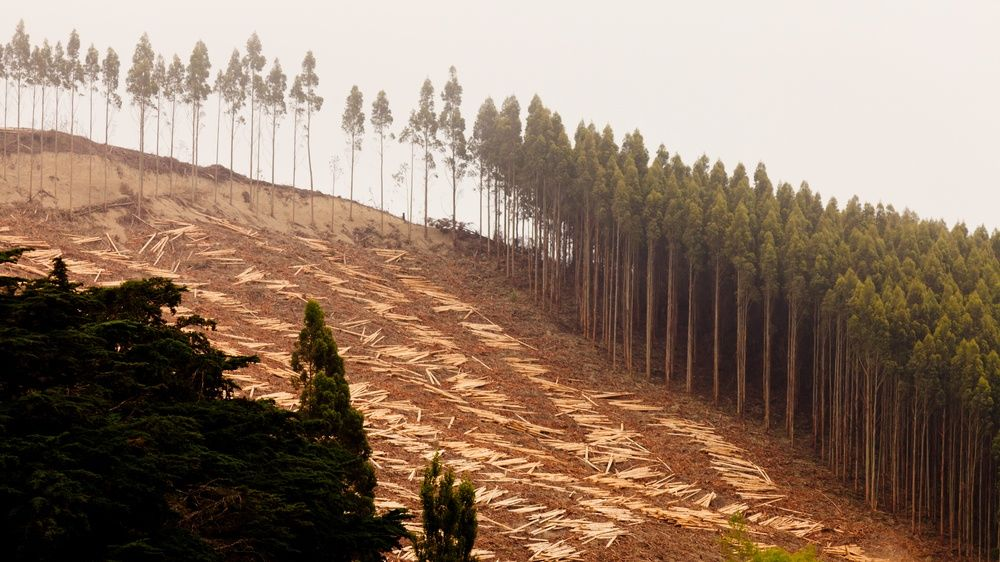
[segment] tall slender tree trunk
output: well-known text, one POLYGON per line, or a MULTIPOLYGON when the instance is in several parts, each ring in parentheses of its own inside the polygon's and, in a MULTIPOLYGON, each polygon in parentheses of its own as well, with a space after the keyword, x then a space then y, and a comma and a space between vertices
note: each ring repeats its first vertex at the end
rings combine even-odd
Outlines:
POLYGON ((70 106, 71 112, 71 117, 69 130, 70 136, 70 145, 68 158, 69 162, 69 184, 68 189, 69 211, 72 215, 73 209, 74 170, 75 146, 75 108, 76 88, 75 83, 71 90, 70 106))
POLYGON ((693 258, 689 258, 688 279, 688 315, 687 338, 686 379, 686 391, 690 394, 693 390, 693 383, 696 346, 695 336, 696 332, 696 310, 695 289, 696 273, 695 264, 693 258))
POLYGON ((200 116, 200 104, 197 100, 192 103, 192 144, 191 167, 191 201, 193 205, 197 197, 197 177, 196 170, 198 150, 198 124, 200 116))
POLYGON ((457 161, 453 144, 451 152, 452 158, 451 172, 452 178, 452 198, 453 208, 452 219, 453 241, 453 245, 457 246, 458 238, 458 224, 456 219, 457 199, 457 161))
POLYGON ((310 183, 310 191, 314 191, 314 184, 313 169, 311 157, 311 107, 307 107, 306 137, 307 143, 307 156, 309 173, 310 183))
POLYGON ((652 378, 652 347, 653 325, 654 293, 653 289, 654 283, 653 268, 654 270, 655 244, 655 239, 647 239, 646 280, 646 292, 645 360, 645 376, 647 380, 652 378))
MULTIPOLYGON (((250 146, 249 154, 248 177, 250 184, 249 188, 250 192, 251 205, 253 206, 256 213, 256 208, 254 198, 255 193, 254 190, 255 185, 253 180, 254 174, 254 137, 255 131, 254 127, 255 123, 255 88, 253 71, 249 75, 250 87, 250 102, 249 106, 250 114, 250 128, 249 132, 250 146)), ((311 160, 310 162, 310 180, 311 178, 311 160)), ((307 146, 308 144, 308 131, 307 133, 307 146)))
POLYGON ((106 211, 108 202, 108 182, 110 158, 109 138, 110 120, 110 92, 106 96, 105 119, 104 161, 103 202, 105 212, 106 211))
POLYGON ((798 337, 799 305, 796 299, 791 299, 788 305, 788 354, 786 400, 786 430, 790 440, 794 442, 794 422, 797 379, 797 351, 798 337))
POLYGON ((620 259, 620 225, 615 224, 615 236, 613 265, 614 285, 612 297, 611 334, 611 343, 610 350, 612 357, 612 369, 615 369, 617 365, 617 351, 618 319, 620 279, 621 274, 620 259))
POLYGON ((142 213, 142 201, 144 189, 144 128, 146 107, 144 102, 140 104, 140 115, 139 126, 140 132, 139 177, 139 194, 137 202, 137 214, 141 219, 142 213))
POLYGON ((747 282, 744 272, 737 270, 737 351, 736 355, 737 369, 737 413, 741 418, 745 412, 746 388, 747 322, 747 316, 749 305, 748 287, 744 286, 747 282))
POLYGON ((171 100, 172 104, 171 113, 170 140, 170 145, 169 160, 170 168, 168 176, 168 190, 170 197, 172 195, 174 180, 174 156, 176 109, 176 97, 174 96, 171 100))
POLYGON ((276 107, 272 107, 272 137, 271 135, 272 145, 271 174, 270 201, 270 216, 274 218, 275 190, 276 192, 275 171, 276 143, 276 130, 277 116, 276 107))
POLYGON ((483 234, 483 189, 484 185, 482 163, 480 160, 479 181, 479 219, 477 225, 477 229, 481 241, 483 234))
POLYGON ((665 380, 669 387, 673 371, 674 349, 676 335, 676 316, 675 312, 676 304, 676 242, 670 241, 668 247, 668 272, 667 295, 667 310, 664 366, 665 370, 665 380))
POLYGON ((384 206, 384 134, 380 134, 380 146, 379 150, 380 162, 380 233, 384 235, 384 213, 385 215, 384 206))
POLYGON ((356 139, 354 134, 352 132, 351 139, 351 163, 349 191, 349 221, 353 222, 353 204, 354 202, 353 195, 355 163, 356 147, 356 139))
POLYGON ((721 260, 718 255, 715 258, 714 276, 713 307, 713 403, 717 406, 719 401, 720 371, 720 319, 721 279, 721 260))
POLYGON ((296 106, 293 111, 294 116, 293 119, 293 143, 292 178, 292 188, 296 187, 297 156, 298 125, 300 112, 299 108, 296 106))
POLYGON ((21 162, 21 100, 23 87, 21 80, 17 80, 16 105, 17 110, 16 117, 15 152, 15 169, 16 185, 20 191, 21 186, 20 182, 21 162))
POLYGON ((260 195, 263 190, 261 157, 262 143, 263 116, 264 110, 263 103, 258 103, 258 115, 256 147, 257 152, 255 161, 256 165, 254 182, 255 190, 255 205, 260 206, 260 195))
MULTIPOLYGON (((54 144, 53 153, 54 151, 53 168, 51 179, 54 193, 54 198, 58 208, 58 183, 59 179, 58 170, 59 151, 58 134, 59 104, 60 99, 59 94, 59 87, 54 88, 55 104, 55 111, 52 128, 54 144)), ((43 86, 43 98, 41 128, 39 157, 40 175, 40 187, 44 186, 44 141, 45 137, 44 132, 44 107, 45 89, 43 86)))
POLYGON ((213 203, 217 203, 218 199, 219 183, 218 173, 219 175, 221 130, 222 98, 221 89, 217 96, 217 123, 216 146, 216 155, 213 182, 213 203))
MULTIPOLYGON (((88 189, 87 193, 88 197, 88 206, 93 204, 92 198, 93 182, 93 156, 91 152, 92 148, 88 149, 88 189)), ((94 85, 92 80, 90 81, 89 102, 89 127, 88 140, 93 143, 94 139, 93 122, 93 101, 94 85)), ((90 145, 91 148, 93 144, 90 145)))
MULTIPOLYGON (((229 204, 233 205, 234 175, 234 153, 235 135, 236 113, 235 108, 231 108, 230 145, 230 155, 229 178, 229 204)), ((294 158, 293 160, 293 175, 294 173, 294 158)))
MULTIPOLYGON (((38 87, 34 86, 32 91, 31 124, 31 142, 29 146, 30 151, 29 154, 29 202, 33 197, 33 180, 35 164, 35 140, 36 136, 35 121, 35 113, 38 87)), ((44 89, 43 87, 41 118, 42 122, 39 129, 44 129, 44 89)), ((40 189, 43 189, 43 180, 40 180, 40 189)))
POLYGON ((160 179, 160 146, 161 134, 160 129, 162 100, 158 94, 156 109, 156 131, 155 152, 156 158, 154 162, 154 198, 158 196, 158 187, 160 179))
POLYGON ((762 373, 762 387, 764 406, 764 425, 765 429, 770 429, 771 386, 771 370, 772 362, 771 358, 772 344, 772 336, 771 332, 772 320, 772 304, 773 294, 770 288, 765 287, 764 292, 764 332, 763 337, 764 343, 762 373))
POLYGON ((414 221, 413 210, 413 199, 415 183, 414 184, 415 172, 415 144, 410 142, 411 150, 410 183, 408 197, 408 215, 409 219, 407 225, 407 238, 408 242, 412 241, 412 226, 414 221))
POLYGON ((428 200, 429 178, 429 139, 425 133, 423 145, 424 149, 424 234, 425 241, 429 239, 428 218, 428 200))

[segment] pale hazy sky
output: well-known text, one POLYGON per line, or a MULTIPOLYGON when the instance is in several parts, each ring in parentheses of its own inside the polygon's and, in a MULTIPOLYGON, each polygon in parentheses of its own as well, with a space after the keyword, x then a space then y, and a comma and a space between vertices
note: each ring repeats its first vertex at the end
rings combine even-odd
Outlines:
MULTIPOLYGON (((77 27, 84 46, 115 47, 123 61, 123 77, 139 34, 148 32, 154 48, 168 57, 177 51, 185 61, 197 39, 206 41, 215 70, 225 64, 233 47, 243 48, 250 31, 258 31, 268 60, 279 57, 291 82, 307 49, 314 50, 325 104, 314 125, 313 156, 319 187, 329 192, 331 156, 347 161, 340 119, 346 95, 354 83, 364 92, 366 114, 378 89, 386 89, 399 130, 416 103, 423 78, 430 77, 439 91, 452 64, 458 67, 469 133, 479 106, 488 94, 498 102, 515 93, 525 113, 533 93, 562 115, 571 135, 579 119, 612 125, 619 139, 624 132, 639 127, 652 151, 661 142, 690 162, 702 154, 722 159, 730 172, 737 162, 766 162, 772 181, 809 182, 813 189, 844 202, 856 193, 862 200, 912 208, 922 216, 1000 228, 1000 1, 681 2, 422 1, 378 2, 238 2, 174 0, 166 2, 52 0, 20 3, 2 10, 0 29, 5 43, 23 16, 33 42, 63 40, 77 27)), ((370 135, 359 158, 355 191, 358 201, 373 202, 378 190, 376 143, 370 135)), ((291 119, 279 132, 278 181, 290 182, 291 119)), ((443 175, 432 182, 430 215, 450 215, 449 187, 443 175)), ((212 163, 215 155, 215 97, 204 120, 201 163, 212 163)), ((117 116, 116 141, 135 145, 138 113, 127 107, 117 116)), ((478 196, 470 179, 461 189, 459 220, 476 221, 478 196)), ((387 176, 409 157, 409 149, 394 143, 387 147, 387 176)), ((189 155, 189 113, 179 121, 180 156, 189 155)), ((402 210, 402 193, 386 204, 397 214, 402 210)), ((305 185, 304 151, 300 151, 299 186, 305 185)), ((347 178, 340 177, 336 193, 346 194, 347 178)), ((237 170, 246 169, 246 156, 239 155, 237 170)))

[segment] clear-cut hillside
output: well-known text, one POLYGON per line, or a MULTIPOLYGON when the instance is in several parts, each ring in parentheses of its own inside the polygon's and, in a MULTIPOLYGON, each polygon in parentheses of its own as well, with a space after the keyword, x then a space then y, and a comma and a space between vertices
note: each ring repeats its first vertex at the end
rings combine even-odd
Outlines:
POLYGON ((0 244, 36 248, 8 271, 25 276, 44 274, 53 256, 63 255, 76 281, 104 285, 140 276, 164 276, 188 287, 183 311, 218 319, 220 329, 209 336, 218 348, 234 353, 259 355, 262 363, 234 374, 246 397, 272 399, 289 408, 297 405, 289 352, 300 325, 304 299, 317 299, 323 306, 344 354, 354 402, 365 414, 379 476, 378 504, 415 508, 423 463, 435 452, 478 486, 481 560, 717 560, 719 532, 737 510, 747 514, 758 542, 796 548, 811 543, 830 560, 917 559, 933 553, 930 546, 912 538, 907 525, 869 511, 804 452, 790 451, 785 442, 764 435, 755 424, 738 421, 675 389, 639 381, 613 370, 596 348, 532 306, 531 298, 498 274, 481 240, 465 239, 455 251, 446 235, 412 226, 412 242, 407 242, 407 224, 387 215, 382 235, 378 211, 356 205, 353 222, 347 222, 347 202, 317 195, 313 220, 308 192, 277 187, 275 214, 271 217, 269 188, 252 189, 244 178, 235 178, 233 204, 229 204, 227 172, 199 169, 195 188, 179 162, 162 166, 173 172, 146 176, 143 214, 137 217, 133 204, 138 182, 133 153, 121 150, 109 167, 113 192, 106 211, 102 195, 104 159, 95 151, 61 155, 57 174, 51 152, 37 157, 31 201, 27 203, 27 157, 23 157, 20 188, 11 167, 0 181, 0 244), (74 182, 67 181, 72 160, 74 182))

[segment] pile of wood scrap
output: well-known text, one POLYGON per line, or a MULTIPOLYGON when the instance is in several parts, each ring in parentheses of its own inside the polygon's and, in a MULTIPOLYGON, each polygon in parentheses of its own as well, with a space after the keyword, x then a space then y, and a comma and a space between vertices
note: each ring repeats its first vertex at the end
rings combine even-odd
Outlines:
POLYGON ((569 561, 583 561, 584 552, 579 551, 566 543, 566 539, 561 540, 553 543, 546 540, 534 539, 525 546, 532 552, 532 556, 528 560, 532 562, 535 561, 546 562, 569 561))
POLYGON ((322 240, 296 236, 295 238, 311 249, 327 254, 332 253, 331 248, 322 240))
POLYGON ((195 255, 203 258, 208 261, 225 264, 237 264, 244 263, 243 259, 235 256, 235 249, 217 249, 213 250, 204 250, 196 253, 195 255))
POLYGON ((40 240, 34 240, 11 234, 0 234, 0 242, 11 247, 17 247, 39 249, 49 248, 50 246, 47 242, 40 240))
POLYGON ((718 512, 702 508, 692 509, 676 505, 671 505, 664 508, 646 506, 640 511, 648 517, 670 522, 683 528, 709 530, 724 529, 729 527, 728 519, 718 512))
POLYGON ((710 458, 710 464, 725 482, 731 485, 741 499, 753 501, 758 505, 767 505, 784 498, 775 484, 760 466, 745 458, 746 451, 727 442, 709 426, 673 417, 662 417, 657 419, 656 424, 671 429, 671 434, 688 438, 692 441, 701 445, 702 449, 710 458))
POLYGON ((782 531, 790 533, 798 537, 803 538, 815 532, 822 530, 823 526, 818 522, 791 516, 780 515, 760 520, 759 525, 770 527, 782 531))
POLYGON ((515 414, 516 418, 508 417, 491 411, 464 405, 457 405, 458 409, 478 416, 481 420, 495 423, 513 430, 520 431, 537 438, 548 438, 563 434, 562 430, 542 426, 528 421, 519 415, 515 414))
POLYGON ((448 381, 451 385, 452 390, 467 399, 485 406, 508 411, 524 411, 526 407, 517 403, 504 393, 488 388, 493 383, 487 379, 477 378, 463 372, 452 377, 448 381))
POLYGON ((453 311, 464 313, 466 317, 473 312, 475 312, 475 308, 447 292, 440 287, 432 283, 423 277, 410 274, 397 274, 396 277, 409 289, 435 300, 439 303, 439 307, 445 307, 438 312, 453 311))
POLYGON ((255 230, 236 225, 224 219, 200 213, 192 209, 188 209, 188 212, 192 213, 209 223, 214 224, 247 237, 252 238, 256 237, 257 233, 255 230))
POLYGON ((290 288, 298 286, 283 279, 268 279, 266 273, 257 269, 255 266, 249 266, 235 277, 234 285, 240 285, 253 282, 263 284, 267 289, 278 292, 283 292, 290 288))
POLYGON ((400 260, 407 255, 407 251, 392 249, 373 249, 374 252, 381 257, 385 258, 385 263, 393 263, 400 260))
POLYGON ((466 322, 459 323, 474 335, 487 346, 495 349, 508 350, 514 351, 522 348, 520 341, 510 336, 503 332, 502 328, 493 324, 466 322))
POLYGON ((867 556, 862 548, 856 544, 847 544, 845 545, 828 545, 822 549, 823 553, 838 557, 846 560, 850 562, 881 562, 883 559, 874 558, 867 556))

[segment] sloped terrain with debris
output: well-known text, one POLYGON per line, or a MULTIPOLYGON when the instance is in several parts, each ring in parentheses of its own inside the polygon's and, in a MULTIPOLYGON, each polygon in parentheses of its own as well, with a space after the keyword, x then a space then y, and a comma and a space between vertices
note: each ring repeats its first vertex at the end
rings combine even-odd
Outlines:
MULTIPOLYGON (((378 211, 356 206, 353 223, 346 223, 346 202, 322 196, 313 204, 330 214, 309 219, 308 196, 283 187, 283 196, 303 199, 298 221, 281 226, 248 197, 233 204, 212 202, 212 191, 227 189, 204 177, 195 198, 182 195, 151 197, 141 218, 127 205, 103 210, 98 203, 74 214, 42 199, 17 203, 18 189, 0 180, 4 196, 0 245, 35 248, 4 273, 43 276, 55 256, 63 256, 75 280, 89 284, 111 284, 142 276, 165 276, 188 288, 180 314, 195 313, 218 320, 219 328, 209 336, 216 346, 231 353, 260 355, 261 363, 232 375, 245 396, 295 408, 298 400, 289 361, 306 298, 321 302, 344 356, 355 405, 364 412, 379 479, 378 504, 383 507, 405 506, 419 514, 418 493, 423 466, 434 453, 476 484, 480 526, 479 555, 482 560, 718 560, 718 537, 733 513, 745 513, 757 543, 794 549, 810 543, 830 560, 919 559, 933 547, 912 538, 906 525, 868 511, 823 468, 752 425, 729 417, 677 389, 636 380, 610 366, 598 349, 541 312, 497 271, 482 240, 465 240, 457 252, 440 232, 423 239, 422 228, 412 227, 412 243, 406 241, 407 226, 396 218, 380 233, 378 211)), ((127 185, 129 170, 119 171, 119 184, 127 185)), ((396 559, 413 559, 410 551, 395 552, 396 559)), ((76 156, 80 167, 92 156, 76 156)))

